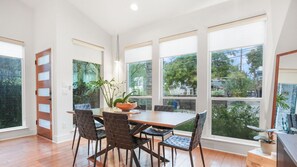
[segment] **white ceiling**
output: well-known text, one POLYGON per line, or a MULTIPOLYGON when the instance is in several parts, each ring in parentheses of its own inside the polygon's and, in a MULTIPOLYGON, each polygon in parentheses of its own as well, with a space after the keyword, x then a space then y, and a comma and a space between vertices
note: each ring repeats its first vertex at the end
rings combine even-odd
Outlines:
MULTIPOLYGON (((220 3, 227 0, 67 0, 83 13, 96 23, 106 31, 112 35, 123 32, 131 30, 137 27, 143 26, 147 24, 165 19, 176 17, 176 16, 192 12, 196 10, 220 3), (139 10, 135 12, 130 9, 130 3, 134 3, 138 4, 139 10)), ((26 4, 32 7, 40 0, 21 0, 26 4)))

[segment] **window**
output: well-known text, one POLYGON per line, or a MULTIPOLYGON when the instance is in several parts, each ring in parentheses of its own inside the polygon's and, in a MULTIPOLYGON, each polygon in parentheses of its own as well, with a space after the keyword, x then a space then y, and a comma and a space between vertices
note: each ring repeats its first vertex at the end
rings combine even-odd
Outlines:
POLYGON ((15 44, 2 41, 0 41, 0 90, 1 94, 0 99, 0 129, 22 126, 23 124, 23 116, 22 118, 23 113, 22 100, 23 96, 22 89, 22 83, 23 83, 22 79, 23 65, 22 67, 23 51, 24 49, 22 45, 15 44))
MULTIPOLYGON (((171 105, 174 107, 174 111, 196 113, 197 82, 197 42, 196 31, 178 35, 171 37, 160 39, 160 46, 161 74, 162 78, 161 83, 161 88, 162 92, 161 96, 163 105, 171 105)), ((177 127, 178 130, 191 131, 192 126, 193 122, 189 122, 177 127)))
POLYGON ((263 58, 263 52, 265 32, 265 21, 262 19, 256 20, 254 19, 242 21, 221 27, 210 28, 209 36, 209 46, 211 65, 211 106, 212 116, 211 120, 212 130, 212 135, 229 137, 252 140, 256 133, 248 129, 247 125, 259 126, 261 107, 262 92, 263 58))
POLYGON ((73 60, 73 104, 83 104, 88 103, 90 104, 92 108, 99 108, 100 106, 100 94, 99 90, 92 92, 89 91, 89 82, 98 80, 100 76, 100 64, 93 63, 82 61, 77 60, 73 60))
POLYGON ((139 105, 144 106, 146 109, 151 110, 152 108, 152 62, 152 46, 150 42, 143 44, 131 48, 131 47, 126 49, 125 52, 125 57, 127 72, 127 85, 128 89, 127 89, 129 93, 133 91, 133 96, 131 96, 130 101, 135 101, 139 105))

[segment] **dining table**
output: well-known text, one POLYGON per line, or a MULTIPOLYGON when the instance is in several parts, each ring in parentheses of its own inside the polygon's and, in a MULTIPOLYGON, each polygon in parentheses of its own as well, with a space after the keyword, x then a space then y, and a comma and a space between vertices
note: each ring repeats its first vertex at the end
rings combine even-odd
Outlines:
MULTIPOLYGON (((93 109, 90 110, 92 110, 94 119, 100 122, 104 123, 103 118, 103 112, 110 112, 122 114, 127 114, 128 116, 128 120, 129 122, 133 122, 135 125, 132 129, 131 131, 133 135, 135 135, 139 133, 145 129, 151 126, 156 126, 168 128, 174 128, 179 125, 188 121, 195 119, 196 115, 196 114, 191 113, 179 112, 157 111, 147 110, 137 110, 123 111, 117 108, 97 108, 93 109)), ((158 158, 158 154, 153 151, 151 154, 150 150, 146 147, 143 146, 139 148, 146 152, 153 155, 154 157, 158 158)), ((106 149, 110 150, 112 148, 106 147, 108 148, 103 149, 97 153, 97 157, 105 153, 106 149)), ((160 159, 164 162, 169 162, 169 160, 162 156, 161 157, 160 159)), ((67 111, 67 113, 71 114, 75 114, 75 112, 73 111, 67 111)), ((94 159, 94 155, 93 155, 88 158, 88 159, 92 160, 94 159)))

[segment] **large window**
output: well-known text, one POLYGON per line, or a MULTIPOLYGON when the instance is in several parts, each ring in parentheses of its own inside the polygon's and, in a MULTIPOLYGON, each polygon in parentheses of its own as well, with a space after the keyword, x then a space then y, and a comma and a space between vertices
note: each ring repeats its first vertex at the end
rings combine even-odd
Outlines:
POLYGON ((217 27, 210 29, 209 38, 209 46, 211 65, 211 106, 212 116, 211 120, 212 130, 212 135, 230 137, 241 139, 252 139, 255 133, 247 128, 247 125, 259 126, 260 117, 261 99, 262 99, 263 51, 265 32, 265 21, 261 20, 246 20, 242 22, 234 23, 230 26, 226 25, 222 27, 217 27))
POLYGON ((23 50, 23 46, 5 42, 0 41, 0 95, 1 93, 0 100, 0 129, 22 126, 23 125, 22 116, 22 95, 23 97, 22 90, 22 68, 23 50))
MULTIPOLYGON (((163 105, 171 105, 174 107, 174 111, 179 112, 183 112, 196 113, 197 82, 197 41, 196 32, 191 32, 189 33, 182 34, 171 37, 160 39, 160 44, 161 76, 162 76, 161 83, 161 96, 163 105)), ((178 130, 191 131, 192 129, 193 122, 191 121, 177 127, 178 130)))
POLYGON ((129 99, 138 103, 138 106, 141 106, 149 110, 153 109, 152 108, 152 98, 151 100, 152 92, 152 48, 151 43, 147 43, 136 47, 128 48, 126 49, 125 53, 125 57, 127 72, 127 85, 128 89, 127 89, 129 93, 133 91, 133 96, 129 99))
POLYGON ((99 90, 92 92, 88 91, 90 90, 89 82, 98 80, 100 76, 100 65, 98 64, 82 61, 77 60, 73 60, 73 104, 84 104, 88 103, 90 104, 92 108, 99 108, 100 106, 100 97, 99 90))

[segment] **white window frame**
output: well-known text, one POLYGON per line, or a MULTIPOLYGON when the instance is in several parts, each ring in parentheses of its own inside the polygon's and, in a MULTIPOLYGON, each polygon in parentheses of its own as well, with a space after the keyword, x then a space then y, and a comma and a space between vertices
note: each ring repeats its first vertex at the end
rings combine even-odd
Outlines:
MULTIPOLYGON (((126 85, 126 92, 128 91, 129 87, 129 77, 128 72, 129 74, 128 66, 129 64, 142 62, 147 61, 151 61, 152 64, 153 62, 153 56, 154 55, 152 55, 152 59, 148 60, 142 60, 130 62, 126 62, 126 60, 124 60, 125 67, 123 68, 125 68, 126 82, 127 80, 126 85)), ((153 54, 153 44, 152 41, 147 41, 149 42, 145 42, 137 44, 131 45, 125 48, 125 51, 131 49, 139 48, 147 46, 151 46, 152 48, 152 54, 153 54)), ((145 99, 143 100, 150 99, 152 103, 151 109, 152 108, 153 110, 153 101, 152 97, 153 91, 152 89, 152 93, 151 95, 143 96, 130 96, 130 98, 139 99, 145 99)), ((153 75, 154 75, 152 72, 152 85, 153 83, 153 75)), ((124 59, 126 59, 126 55, 124 53, 124 59)))
MULTIPOLYGON (((194 100, 195 102, 195 113, 197 113, 198 99, 197 100, 198 94, 198 80, 197 81, 196 96, 190 97, 185 97, 187 96, 182 97, 174 96, 164 96, 164 90, 163 85, 164 81, 163 74, 163 58, 172 57, 181 56, 183 55, 173 55, 161 57, 160 54, 160 49, 158 54, 159 62, 159 70, 160 76, 159 91, 160 89, 159 95, 160 99, 159 104, 164 105, 164 100, 172 99, 185 100, 194 100)), ((186 37, 195 36, 198 44, 198 39, 197 30, 192 31, 166 37, 159 39, 159 43, 158 44, 160 48, 160 44, 163 42, 179 39, 186 38, 186 37)), ((196 63, 196 68, 197 72, 196 73, 198 79, 198 77, 198 54, 198 45, 197 48, 196 52, 194 52, 196 55, 197 62, 196 63)), ((186 131, 181 131, 179 132, 183 132, 187 133, 186 131)), ((193 53, 188 53, 191 54, 193 53)))
MULTIPOLYGON (((22 47, 22 57, 20 58, 21 60, 21 71, 22 69, 21 75, 22 85, 21 83, 22 89, 21 87, 22 91, 22 125, 18 126, 1 129, 0 128, 0 132, 6 132, 23 129, 27 128, 26 116, 26 112, 25 95, 26 97, 25 91, 26 87, 25 82, 25 47, 25 43, 22 41, 17 40, 4 37, 1 37, 0 35, 0 41, 3 42, 11 44, 18 45, 22 47)), ((4 56, 9 58, 12 56, 4 56)))
MULTIPOLYGON (((260 107, 259 116, 259 125, 261 128, 265 128, 265 124, 264 120, 265 116, 264 107, 263 103, 264 99, 263 95, 265 95, 265 89, 263 89, 263 86, 265 86, 265 81, 266 80, 262 79, 262 97, 212 97, 211 92, 211 59, 212 61, 211 52, 214 52, 207 49, 208 53, 208 73, 207 77, 208 83, 207 87, 208 97, 208 110, 211 112, 208 112, 209 115, 207 120, 208 124, 210 130, 208 131, 206 135, 216 140, 229 141, 232 139, 234 143, 243 143, 243 142, 248 145, 257 145, 258 142, 252 140, 242 139, 230 137, 215 135, 212 134, 212 101, 242 101, 246 102, 253 101, 253 102, 258 101, 260 104, 259 109, 260 107)), ((209 27, 209 29, 213 29, 215 31, 219 29, 226 29, 230 27, 234 27, 255 22, 265 21, 265 31, 264 42, 261 44, 254 44, 249 46, 263 45, 263 60, 262 65, 263 69, 262 74, 262 78, 265 78, 266 73, 265 68, 265 63, 267 40, 267 24, 266 15, 262 15, 258 16, 238 21, 217 26, 209 27)), ((207 38, 207 41, 209 45, 209 38, 207 38)), ((247 46, 239 46, 242 47, 249 47, 247 46)), ((234 48, 227 48, 230 49, 236 49, 234 48)), ((206 34, 208 35, 210 31, 206 34)), ((223 49, 226 50, 228 49, 223 49)))

